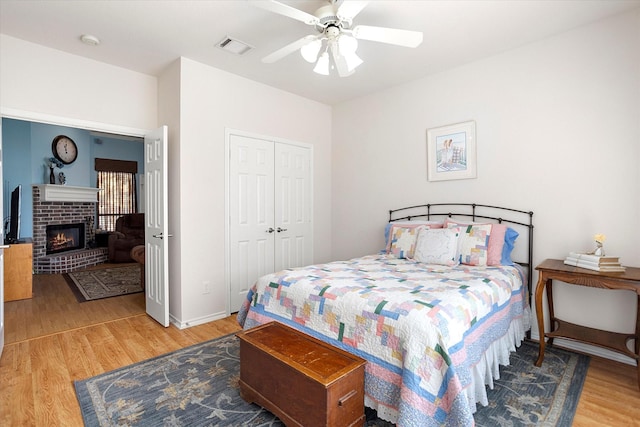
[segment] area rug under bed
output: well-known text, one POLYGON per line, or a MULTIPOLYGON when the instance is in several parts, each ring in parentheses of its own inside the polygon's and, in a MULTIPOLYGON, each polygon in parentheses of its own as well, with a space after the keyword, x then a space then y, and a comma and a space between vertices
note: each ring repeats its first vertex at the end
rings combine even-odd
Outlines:
POLYGON ((79 302, 82 302, 130 294, 142 292, 144 291, 141 281, 140 264, 128 264, 130 265, 78 271, 62 274, 79 302))
MULTIPOLYGON (((239 396, 239 341, 234 334, 189 347, 74 383, 85 426, 113 426, 118 425, 141 426, 284 426, 274 415, 256 405, 247 403, 239 396)), ((485 407, 480 406, 474 417, 477 426, 522 425, 570 426, 577 406, 589 362, 589 357, 553 348, 548 348, 541 368, 534 367, 533 362, 537 356, 537 343, 525 342, 511 357, 511 365, 500 368, 501 379, 496 381, 494 389, 488 391, 489 405, 485 407)), ((388 427, 392 424, 376 418, 375 411, 367 410, 366 427, 388 427)))

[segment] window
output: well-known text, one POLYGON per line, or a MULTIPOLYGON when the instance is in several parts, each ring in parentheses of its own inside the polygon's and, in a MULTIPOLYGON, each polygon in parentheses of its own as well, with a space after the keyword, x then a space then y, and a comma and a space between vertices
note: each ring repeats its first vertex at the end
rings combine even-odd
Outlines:
POLYGON ((137 163, 138 162, 95 158, 95 169, 97 172, 97 187, 102 190, 98 193, 98 227, 104 230, 111 231, 115 231, 115 223, 118 218, 123 215, 137 212, 137 196, 136 185, 137 163))

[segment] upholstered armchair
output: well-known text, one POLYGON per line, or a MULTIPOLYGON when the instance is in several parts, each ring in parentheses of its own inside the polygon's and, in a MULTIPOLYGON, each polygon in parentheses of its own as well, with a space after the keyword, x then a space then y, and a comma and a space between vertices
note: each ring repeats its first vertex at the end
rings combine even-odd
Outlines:
POLYGON ((134 262, 131 256, 131 250, 136 246, 145 244, 145 222, 143 213, 126 214, 116 220, 115 231, 109 235, 108 242, 108 256, 109 262, 115 263, 130 262, 134 262))
POLYGON ((132 259, 140 264, 141 277, 140 279, 143 290, 145 287, 145 245, 136 246, 132 249, 130 254, 132 259))

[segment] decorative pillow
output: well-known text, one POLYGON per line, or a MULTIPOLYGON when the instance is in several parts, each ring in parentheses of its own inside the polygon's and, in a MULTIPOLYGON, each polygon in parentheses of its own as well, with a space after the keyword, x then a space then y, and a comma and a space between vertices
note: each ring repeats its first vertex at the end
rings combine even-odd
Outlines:
POLYGON ((442 228, 444 225, 443 221, 436 221, 416 220, 413 221, 401 221, 391 222, 386 224, 384 233, 385 239, 385 252, 389 253, 390 243, 390 231, 393 226, 401 226, 410 228, 415 227, 419 227, 427 224, 431 228, 442 228))
POLYGON ((421 229, 428 227, 428 225, 406 226, 393 225, 391 228, 387 253, 391 254, 398 258, 413 258, 418 234, 421 229))
POLYGON ((507 228, 507 226, 503 224, 492 224, 491 234, 490 234, 488 247, 487 260, 487 265, 492 266, 501 265, 502 254, 505 240, 505 235, 507 228))
MULTIPOLYGON (((504 224, 488 224, 492 226, 489 238, 488 252, 487 257, 487 265, 491 266, 500 265, 515 265, 511 258, 511 254, 514 248, 515 242, 520 233, 504 224)), ((455 226, 476 225, 487 225, 488 223, 463 222, 447 218, 445 221, 445 227, 455 226)))
POLYGON ((414 257, 415 261, 431 264, 454 266, 458 264, 458 258, 457 254, 458 248, 458 240, 460 233, 460 228, 441 228, 433 229, 425 228, 420 231, 416 245, 414 257))
POLYGON ((444 222, 444 226, 445 228, 449 226, 450 225, 456 226, 477 225, 481 225, 488 224, 485 222, 474 222, 470 221, 458 220, 454 218, 447 217, 444 222))
POLYGON ((501 265, 515 265, 511 258, 511 253, 513 250, 515 242, 519 234, 517 231, 509 227, 506 230, 505 235, 504 244, 502 252, 501 265))
MULTIPOLYGON (((459 248, 459 262, 462 264, 477 266, 487 266, 487 261, 488 243, 491 232, 492 224, 478 224, 462 226, 460 236, 458 248, 459 248)), ((450 228, 455 226, 450 223, 446 226, 450 228)))

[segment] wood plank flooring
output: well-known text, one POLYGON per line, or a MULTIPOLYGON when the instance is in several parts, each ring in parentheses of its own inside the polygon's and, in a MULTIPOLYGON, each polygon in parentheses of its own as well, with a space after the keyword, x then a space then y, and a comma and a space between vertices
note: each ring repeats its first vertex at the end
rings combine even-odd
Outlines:
POLYGON ((183 330, 174 327, 164 328, 145 314, 130 317, 6 345, 0 363, 0 426, 83 426, 82 419, 74 388, 73 381, 86 378, 207 340, 241 330, 233 317, 183 330))
MULTIPOLYGON (((140 302, 130 301, 132 295, 102 300, 104 304, 94 304, 95 318, 83 307, 94 302, 77 303, 69 290, 70 299, 63 296, 66 285, 53 277, 46 279, 41 289, 34 284, 35 298, 51 293, 52 302, 34 301, 19 314, 7 319, 5 328, 12 334, 11 342, 6 344, 0 362, 0 426, 82 426, 82 420, 73 382, 217 337, 241 330, 234 316, 182 330, 171 326, 166 329, 144 314, 144 299, 140 302), (20 322, 19 327, 9 323, 20 322)), ((603 359, 592 357, 573 426, 640 426, 640 395, 635 367, 603 359)), ((11 306, 17 302, 5 303, 5 310, 20 311, 11 306)))
MULTIPOLYGON (((78 303, 72 291, 63 276, 59 274, 35 274, 33 278, 33 298, 15 301, 5 303, 5 343, 8 344, 72 329, 79 328, 145 313, 145 300, 144 293, 133 294, 120 297, 78 303)), ((104 264, 90 268, 86 270, 109 267, 124 266, 130 264, 104 264)))

